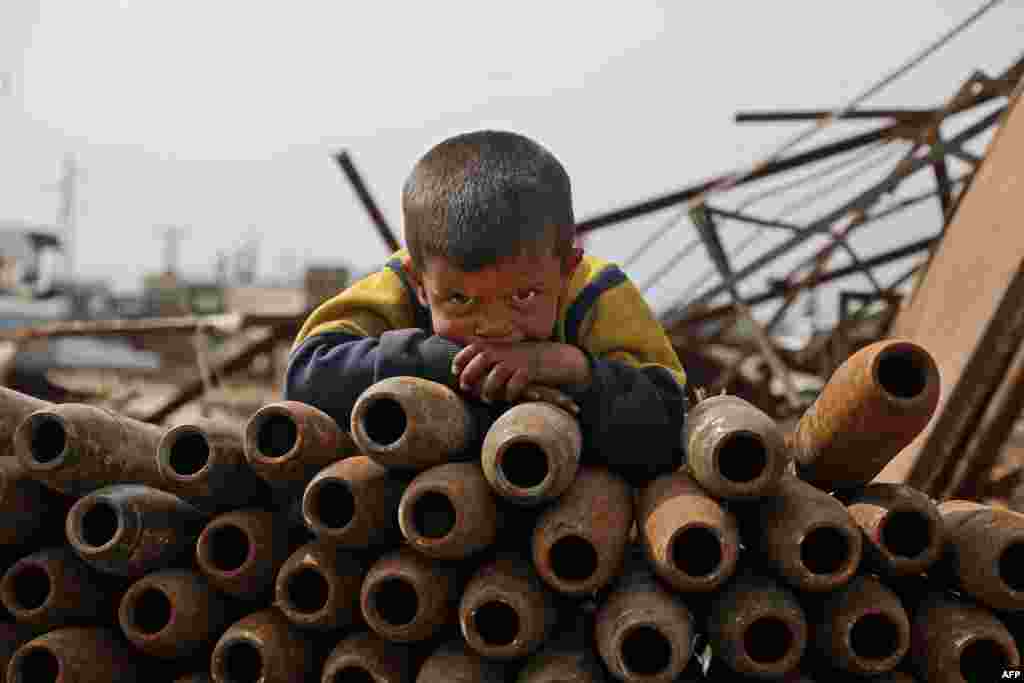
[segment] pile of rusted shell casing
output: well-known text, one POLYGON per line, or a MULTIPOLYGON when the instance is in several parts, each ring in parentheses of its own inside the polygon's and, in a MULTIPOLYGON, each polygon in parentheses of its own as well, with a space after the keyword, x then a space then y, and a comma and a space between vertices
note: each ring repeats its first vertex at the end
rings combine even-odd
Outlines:
POLYGON ((938 374, 929 353, 912 343, 890 339, 862 349, 837 371, 792 433, 783 434, 771 418, 735 396, 713 396, 691 407, 680 443, 687 465, 636 489, 607 468, 590 462, 576 417, 545 403, 519 403, 485 425, 467 400, 443 385, 408 377, 383 380, 361 395, 348 426, 301 402, 265 405, 239 429, 208 421, 159 428, 89 405, 47 403, 0 389, 0 602, 0 663, 8 683, 135 682, 301 683, 581 683, 760 680, 815 681, 995 681, 994 672, 1020 663, 1016 637, 1024 620, 1024 515, 968 501, 936 501, 905 485, 871 483, 882 467, 922 430, 937 406, 938 374))

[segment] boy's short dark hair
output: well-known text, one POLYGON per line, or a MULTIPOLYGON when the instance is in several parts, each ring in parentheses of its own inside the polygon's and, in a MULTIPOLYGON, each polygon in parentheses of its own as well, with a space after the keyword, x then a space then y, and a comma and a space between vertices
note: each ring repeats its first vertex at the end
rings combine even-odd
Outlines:
POLYGON ((403 186, 402 206, 405 238, 414 266, 422 270, 427 257, 441 257, 463 271, 471 272, 494 264, 504 257, 517 255, 527 249, 552 245, 558 256, 567 254, 573 243, 574 227, 570 179, 560 162, 546 149, 531 139, 515 133, 485 130, 454 136, 434 146, 416 164, 403 186))

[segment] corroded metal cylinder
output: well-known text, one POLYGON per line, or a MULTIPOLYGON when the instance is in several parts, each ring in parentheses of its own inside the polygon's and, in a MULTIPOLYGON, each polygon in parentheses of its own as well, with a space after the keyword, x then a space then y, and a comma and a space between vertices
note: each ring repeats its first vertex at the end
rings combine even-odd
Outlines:
POLYGON ((969 501, 953 500, 940 503, 938 507, 946 533, 947 541, 945 562, 955 573, 961 587, 974 598, 994 609, 1017 612, 1024 611, 1024 515, 1008 509, 980 504, 969 501))
POLYGON ((0 458, 0 546, 16 545, 26 541, 42 527, 47 519, 47 513, 53 503, 54 494, 30 477, 29 471, 15 458, 0 458))
POLYGON ((320 541, 303 545, 292 554, 279 570, 275 584, 275 605, 297 628, 317 630, 329 630, 346 627, 360 619, 360 590, 365 568, 362 562, 350 553, 335 546, 320 541))
POLYGON ((780 480, 776 494, 761 501, 756 507, 759 532, 744 540, 756 544, 764 556, 787 582, 800 590, 815 592, 834 590, 850 580, 859 566, 863 549, 862 532, 844 505, 834 497, 791 475, 787 475, 780 480))
POLYGON ((203 576, 191 571, 172 569, 150 573, 133 583, 121 599, 118 616, 121 629, 136 648, 152 656, 167 659, 183 658, 201 651, 213 643, 229 624, 229 606, 225 598, 214 590, 203 576))
POLYGON ((71 508, 66 519, 66 532, 69 543, 76 554, 91 566, 103 572, 127 577, 136 578, 150 571, 167 567, 191 550, 207 517, 196 508, 170 493, 144 485, 124 484, 102 488, 80 499, 71 508))
POLYGON ((134 661, 137 657, 110 629, 89 627, 63 627, 48 632, 24 644, 16 651, 7 666, 7 682, 20 683, 136 683, 140 680, 139 672, 134 661))
POLYGON ((941 557, 945 543, 945 531, 936 506, 926 494, 908 485, 888 483, 873 483, 853 493, 847 502, 847 510, 864 532, 866 557, 876 570, 890 576, 907 576, 919 574, 927 570, 941 557))
POLYGON ((41 632, 73 623, 100 622, 112 617, 119 594, 113 591, 109 581, 92 570, 66 546, 45 548, 19 560, 7 570, 0 582, 0 599, 7 610, 19 622, 41 632))
POLYGON ((20 629, 12 623, 0 623, 0 678, 5 681, 7 680, 6 675, 7 669, 11 658, 18 648, 30 639, 30 635, 26 633, 24 629, 20 629))
POLYGON ((457 581, 451 568, 423 556, 407 547, 383 555, 373 564, 365 576, 361 589, 360 603, 363 616, 368 626, 382 637, 395 642, 411 642, 424 640, 432 636, 444 625, 453 620, 458 598, 457 581))
POLYGON ((580 614, 563 629, 538 652, 527 659, 517 678, 515 683, 608 683, 609 679, 590 642, 589 633, 585 619, 580 614))
POLYGON ((484 438, 481 456, 483 472, 496 494, 514 503, 525 505, 539 505, 557 498, 572 484, 578 471, 582 447, 582 434, 577 420, 565 410, 544 402, 529 402, 516 405, 506 411, 493 423, 484 438))
POLYGON ((361 548, 393 544, 400 536, 397 511, 405 483, 393 477, 386 469, 364 455, 356 455, 327 466, 314 477, 306 488, 302 500, 302 515, 306 527, 320 538, 346 548, 361 548))
POLYGON ((532 555, 536 570, 545 583, 562 594, 580 596, 594 593, 609 584, 622 570, 626 547, 633 520, 632 492, 625 481, 605 468, 583 466, 573 484, 565 493, 539 516, 532 538, 532 555))
MULTIPOLYGON (((360 632, 348 636, 340 640, 327 657, 320 681, 324 683, 409 683, 413 683, 409 647, 387 641, 371 632, 360 632)), ((448 678, 449 682, 459 679, 448 678)))
POLYGON ((332 463, 355 454, 355 447, 349 435, 326 413, 313 406, 295 401, 281 401, 264 406, 251 416, 245 425, 244 440, 245 457, 252 469, 278 491, 298 492, 322 469, 332 463))
POLYGON ((256 509, 242 509, 221 514, 213 519, 203 528, 196 545, 196 561, 199 569, 217 589, 229 595, 244 599, 258 599, 269 591, 273 585, 278 571, 290 554, 288 529, 272 512, 256 509))
POLYGON ((157 487, 164 485, 154 455, 165 428, 132 419, 103 408, 85 404, 67 403, 59 404, 30 413, 18 426, 14 435, 15 454, 33 478, 54 489, 74 496, 85 495, 100 488, 116 484, 141 484, 157 487))
POLYGON ((470 462, 458 462, 439 465, 419 473, 404 491, 398 509, 398 520, 403 535, 411 547, 423 554, 434 559, 453 560, 465 558, 491 545, 496 537, 498 525, 498 512, 495 498, 479 464, 470 462))
POLYGON ((850 356, 832 375, 813 404, 803 414, 789 439, 801 478, 824 490, 857 487, 870 481, 925 428, 937 407, 940 391, 940 377, 935 361, 926 349, 909 340, 887 339, 869 345, 850 356))
POLYGON ((480 428, 465 401, 449 387, 423 378, 402 376, 384 379, 366 389, 354 405, 351 415, 351 434, 362 453, 388 468, 419 470, 439 465, 459 457, 473 443, 479 440, 480 428))
POLYGON ((711 396, 695 405, 687 416, 682 445, 687 455, 687 463, 696 481, 712 496, 723 499, 752 499, 772 494, 790 462, 790 455, 781 432, 772 418, 745 400, 733 395, 711 396))
POLYGON ((252 470, 245 458, 242 430, 233 425, 218 421, 201 419, 173 427, 163 434, 156 451, 157 463, 164 481, 162 488, 207 511, 229 510, 241 507, 266 505, 270 500, 269 485, 252 470))
POLYGON ((898 596, 875 577, 863 575, 854 578, 850 583, 825 597, 820 603, 808 609, 812 642, 816 650, 835 667, 855 674, 872 676, 890 671, 898 665, 907 653, 910 645, 910 623, 906 612, 898 596))
POLYGON ((734 672, 766 678, 779 677, 796 670, 806 648, 808 637, 808 625, 804 611, 791 591, 768 577, 745 573, 739 575, 712 599, 707 624, 707 631, 713 652, 734 672))
POLYGON ((277 609, 265 609, 245 617, 228 628, 216 643, 211 658, 211 673, 215 683, 296 683, 314 675, 314 658, 312 644, 300 632, 293 628, 285 617, 277 609))
POLYGON ((596 614, 595 637, 597 650, 611 673, 620 680, 648 683, 671 683, 683 672, 692 654, 695 627, 691 613, 679 598, 660 586, 651 574, 638 562, 634 562, 630 570, 622 579, 596 614))
POLYGON ((914 612, 912 619, 912 635, 910 659, 921 679, 930 683, 968 683, 972 681, 999 680, 1002 669, 1020 664, 1019 652, 1012 636, 1003 624, 988 610, 970 603, 958 602, 940 595, 931 595, 914 612))
POLYGON ((499 663, 486 659, 469 649, 462 640, 445 642, 426 658, 418 672, 415 683, 504 683, 506 679, 504 669, 499 663))
POLYGON ((708 592, 716 589, 731 577, 735 569, 739 551, 739 533, 735 517, 701 489, 686 471, 682 470, 659 477, 641 491, 637 501, 637 521, 643 547, 654 571, 676 590, 686 592, 708 592))
POLYGON ((526 560, 510 553, 500 553, 495 560, 480 567, 466 586, 459 605, 459 621, 462 634, 469 647, 488 659, 507 660, 526 656, 538 648, 549 635, 557 619, 557 612, 551 595, 526 560))
POLYGON ((0 386, 0 458, 14 455, 13 446, 13 436, 18 426, 27 416, 33 412, 51 407, 53 404, 24 393, 0 386))

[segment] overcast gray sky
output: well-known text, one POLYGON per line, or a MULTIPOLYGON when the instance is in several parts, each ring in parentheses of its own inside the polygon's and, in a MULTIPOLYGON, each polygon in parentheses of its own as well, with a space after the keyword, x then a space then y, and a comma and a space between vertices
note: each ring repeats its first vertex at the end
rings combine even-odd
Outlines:
MULTIPOLYGON (((119 289, 136 288, 143 273, 159 267, 162 252, 154 227, 167 223, 191 226, 180 253, 185 273, 209 277, 217 250, 234 248, 249 232, 262 233, 263 274, 288 261, 347 262, 362 271, 380 262, 387 254, 330 155, 347 146, 393 225, 398 226, 400 186, 414 159, 447 135, 484 127, 507 128, 535 137, 562 159, 573 180, 579 219, 752 162, 799 128, 776 125, 732 123, 733 113, 744 108, 831 108, 846 101, 974 11, 981 0, 746 1, 597 3, 593 2, 319 2, 261 3, 233 1, 2 0, 0 4, 0 75, 8 88, 0 100, 0 218, 53 222, 59 199, 43 186, 56 181, 64 154, 74 153, 84 170, 77 263, 82 276, 111 279, 119 289)), ((1001 71, 1024 49, 1024 6, 1009 1, 868 104, 918 106, 938 105, 976 68, 1001 71)), ((601 257, 620 260, 668 217, 662 214, 596 233, 587 248, 601 257)), ((662 265, 687 233, 683 228, 630 267, 630 275, 641 282, 662 265)), ((656 308, 663 308, 706 261, 700 256, 649 293, 656 308)), ((937 228, 937 211, 914 218, 925 231, 937 228)), ((830 136, 860 130, 843 123, 830 136)))

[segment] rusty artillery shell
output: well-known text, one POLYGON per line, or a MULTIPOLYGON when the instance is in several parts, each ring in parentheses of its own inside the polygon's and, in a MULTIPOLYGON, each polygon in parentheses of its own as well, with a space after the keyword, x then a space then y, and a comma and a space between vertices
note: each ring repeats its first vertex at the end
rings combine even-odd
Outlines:
POLYGON ((203 528, 196 545, 196 561, 199 568, 215 588, 229 595, 244 599, 258 599, 270 590, 273 585, 278 571, 290 554, 288 529, 272 512, 256 509, 244 509, 223 513, 212 520, 203 528))
POLYGON ((1024 515, 1007 509, 966 501, 955 500, 941 502, 938 507, 946 533, 947 540, 945 565, 955 573, 962 589, 979 601, 994 609, 1017 612, 1024 611, 1024 515))
POLYGON ((607 683, 609 680, 602 665, 590 643, 591 629, 586 618, 578 612, 574 619, 559 630, 553 638, 548 640, 542 649, 527 659, 516 680, 517 683, 607 683))
POLYGON ((296 683, 314 674, 314 661, 312 645, 278 610, 271 608, 253 613, 236 622, 228 628, 216 643, 211 658, 211 673, 215 683, 296 683))
POLYGON ((391 544, 400 537, 397 512, 400 499, 406 484, 394 478, 389 471, 366 456, 356 455, 327 466, 316 475, 305 489, 301 505, 304 523, 317 537, 347 548, 362 548, 391 544))
POLYGON ((66 520, 67 539, 75 553, 93 567, 103 572, 127 577, 136 578, 150 571, 167 567, 190 550, 207 518, 201 511, 174 495, 151 487, 135 484, 121 484, 100 489, 80 499, 71 507, 66 520))
POLYGON ((790 462, 790 456, 781 432, 773 419, 748 402, 736 396, 721 395, 708 398, 698 403, 689 413, 683 435, 683 446, 687 456, 687 462, 695 480, 713 497, 724 499, 746 499, 759 498, 773 493, 790 462))
POLYGON ((163 486, 163 481, 154 456, 164 428, 132 419, 96 406, 74 403, 54 405, 31 413, 19 424, 14 435, 15 454, 33 478, 53 489, 75 496, 82 496, 103 487, 118 484, 141 484, 156 487, 163 486))
POLYGON ((0 457, 14 455, 13 446, 13 436, 18 426, 27 416, 33 412, 51 407, 53 404, 24 393, 0 386, 0 457))
POLYGON ((834 497, 791 475, 781 478, 776 495, 762 500, 756 507, 761 532, 745 540, 758 544, 763 555, 787 582, 800 590, 815 592, 834 590, 850 580, 859 566, 863 549, 862 532, 844 505, 834 497))
POLYGON ((397 516, 402 533, 410 546, 419 552, 434 559, 453 560, 465 558, 491 545, 497 535, 498 515, 496 500, 479 464, 470 462, 457 462, 438 465, 419 473, 406 488, 400 500, 397 516))
POLYGON ((224 422, 200 419, 193 422, 178 425, 168 430, 159 441, 156 452, 157 464, 164 481, 162 488, 205 510, 212 512, 267 504, 270 500, 269 485, 252 470, 245 458, 242 430, 224 422))
POLYGON ((708 592, 714 590, 731 577, 735 569, 739 551, 739 532, 735 516, 703 491, 684 469, 655 479, 638 495, 637 518, 642 543, 653 570, 676 590, 686 592, 708 592))
POLYGON ((0 458, 0 546, 16 545, 24 542, 40 530, 47 520, 47 513, 55 503, 54 494, 30 477, 30 473, 16 458, 0 458))
POLYGON ((940 391, 940 378, 934 359, 926 349, 908 340, 890 339, 873 343, 850 356, 832 375, 814 402, 801 417, 789 439, 801 478, 824 490, 856 487, 871 481, 888 463, 924 429, 936 409, 940 391))
POLYGON ((504 668, 496 662, 484 658, 467 647, 466 642, 460 641, 447 641, 437 648, 422 664, 414 683, 502 683, 506 680, 504 668))
POLYGON ((577 420, 565 410, 544 402, 528 402, 516 405, 506 411, 495 421, 487 432, 482 445, 481 462, 485 476, 497 495, 514 503, 525 505, 539 505, 557 498, 571 485, 577 475, 582 447, 582 434, 577 420))
POLYGON ((305 629, 328 630, 349 626, 360 618, 360 592, 365 566, 349 552, 321 541, 301 545, 285 562, 278 572, 275 584, 275 606, 297 627, 305 629))
POLYGON ((458 457, 473 443, 479 440, 480 428, 465 401, 447 386, 418 377, 392 377, 380 381, 366 389, 354 405, 351 415, 351 434, 360 451, 381 465, 390 468, 419 470, 442 464, 458 457))
POLYGON ((196 673, 177 679, 174 683, 213 683, 212 677, 207 673, 196 673))
POLYGON ((0 623, 0 674, 5 682, 7 680, 6 675, 9 662, 16 650, 29 639, 22 629, 19 629, 16 625, 8 623, 0 623))
POLYGON ((595 635, 598 652, 613 676, 625 681, 641 681, 645 683, 671 683, 682 673, 691 658, 695 628, 690 611, 679 598, 660 586, 653 576, 642 563, 633 561, 629 571, 622 579, 598 611, 595 618, 595 635))
POLYGON ((557 619, 557 612, 551 595, 530 566, 528 561, 510 553, 500 553, 494 561, 481 566, 467 584, 459 604, 459 619, 461 631, 468 646, 488 659, 507 660, 526 656, 538 648, 549 635, 557 619))
POLYGON ((118 594, 113 592, 109 582, 94 572, 66 546, 45 548, 20 559, 8 569, 0 583, 0 599, 7 610, 19 622, 41 632, 73 623, 96 622, 112 617, 118 594))
POLYGON ((63 627, 48 632, 24 644, 16 651, 7 667, 7 681, 14 683, 137 683, 140 679, 134 660, 138 657, 110 629, 90 627, 63 627))
POLYGON ((926 494, 908 485, 888 483, 873 483, 857 491, 847 503, 849 513, 861 528, 866 541, 865 554, 873 566, 888 576, 907 576, 919 574, 927 570, 941 557, 945 543, 945 532, 937 507, 926 494))
POLYGON ((622 570, 629 531, 633 523, 632 491, 625 481, 605 468, 585 466, 580 469, 576 479, 566 492, 539 516, 532 538, 533 562, 540 577, 551 587, 562 594, 578 596, 594 593, 609 584, 622 570))
POLYGON ((368 683, 412 683, 413 679, 409 647, 385 640, 371 632, 360 632, 348 636, 339 641, 328 656, 324 665, 321 679, 322 683, 345 683, 349 681, 356 683, 362 681, 368 683))
POLYGON ((365 576, 361 589, 360 603, 363 616, 368 626, 380 636, 395 642, 411 642, 424 640, 432 636, 444 625, 453 620, 458 597, 457 581, 450 568, 427 558, 407 547, 383 555, 373 564, 365 576))
POLYGON ((355 448, 351 438, 328 414, 310 405, 294 401, 281 401, 264 406, 249 418, 245 426, 244 441, 245 456, 251 468, 274 488, 280 491, 299 491, 322 469, 330 464, 355 454, 355 448))
POLYGON ((129 640, 140 650, 155 657, 170 659, 191 656, 213 643, 229 624, 229 606, 225 598, 214 590, 203 576, 188 570, 169 569, 148 574, 132 584, 121 599, 118 616, 121 629, 129 640))
POLYGON ((938 594, 926 598, 913 613, 910 659, 921 679, 933 683, 967 683, 973 681, 998 680, 1001 670, 1020 664, 1019 651, 1010 632, 989 610, 968 602, 958 602, 938 594))
POLYGON ((850 583, 825 597, 820 604, 809 610, 812 642, 817 651, 835 667, 859 675, 874 675, 887 672, 895 668, 905 656, 910 646, 910 623, 906 612, 897 595, 875 577, 863 575, 854 578, 850 583))
POLYGON ((796 669, 804 653, 808 637, 808 625, 804 611, 791 591, 771 578, 744 573, 737 577, 712 599, 709 611, 707 630, 712 650, 730 669, 741 674, 756 675, 762 677, 779 677, 796 669))

